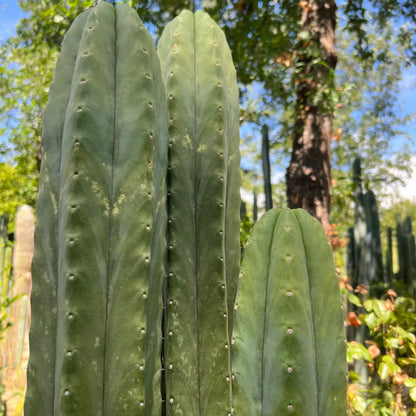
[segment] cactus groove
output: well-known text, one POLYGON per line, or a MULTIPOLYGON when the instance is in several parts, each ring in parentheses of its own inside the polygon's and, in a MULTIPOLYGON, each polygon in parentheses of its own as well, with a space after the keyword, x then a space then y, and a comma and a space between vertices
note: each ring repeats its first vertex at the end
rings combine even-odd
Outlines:
POLYGON ((167 163, 167 112, 159 64, 153 41, 135 12, 123 3, 115 7, 105 2, 79 15, 66 36, 56 70, 44 119, 43 150, 40 193, 37 206, 36 249, 33 263, 32 324, 30 336, 31 355, 28 372, 28 390, 25 403, 25 415, 151 415, 160 413, 160 365, 162 294, 164 271, 166 221, 165 200, 165 175, 167 163))
POLYGON ((221 415, 231 411, 230 339, 233 306, 239 267, 239 183, 239 134, 238 129, 239 107, 235 70, 223 32, 206 13, 184 11, 165 28, 158 46, 168 102, 169 126, 169 181, 168 192, 169 240, 168 314, 166 322, 166 398, 168 415, 221 415))
POLYGON ((234 406, 236 415, 266 416, 285 415, 307 415, 314 416, 347 414, 346 389, 345 339, 340 294, 330 247, 321 225, 304 211, 285 209, 281 210, 271 210, 256 223, 245 252, 242 269, 235 316, 233 355, 233 370, 235 374, 234 391, 234 406))

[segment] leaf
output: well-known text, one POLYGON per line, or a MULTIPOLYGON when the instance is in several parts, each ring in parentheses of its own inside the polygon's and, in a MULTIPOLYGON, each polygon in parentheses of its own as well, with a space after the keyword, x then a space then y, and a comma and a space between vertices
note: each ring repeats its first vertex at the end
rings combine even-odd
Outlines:
POLYGON ((384 380, 389 376, 389 368, 387 364, 383 362, 382 361, 379 365, 378 369, 378 373, 381 379, 384 380))
POLYGON ((363 359, 369 362, 372 362, 372 358, 371 354, 364 345, 355 341, 353 341, 348 343, 347 352, 347 359, 348 363, 352 363, 354 360, 358 360, 363 359))
POLYGON ((373 305, 374 311, 379 319, 384 323, 385 323, 390 319, 392 312, 391 310, 387 310, 386 307, 386 303, 383 301, 379 300, 375 300, 373 305))
POLYGON ((359 395, 356 395, 353 399, 353 405, 354 409, 361 413, 362 413, 366 410, 367 406, 365 401, 363 397, 359 395))
POLYGON ((302 31, 297 34, 299 35, 297 35, 300 40, 307 40, 311 39, 311 33, 308 31, 302 31))
POLYGON ((404 366, 412 365, 416 366, 416 358, 408 357, 404 358, 398 358, 398 361, 399 365, 404 366))
POLYGON ((347 292, 347 297, 348 301, 358 307, 361 307, 362 305, 361 301, 360 300, 357 296, 352 293, 348 291, 347 292))
POLYGON ((389 376, 402 371, 399 365, 397 365, 394 361, 392 357, 385 355, 380 363, 378 369, 378 373, 381 379, 384 380, 389 376))
POLYGON ((373 311, 374 307, 374 303, 376 302, 372 299, 368 299, 364 301, 364 305, 363 303, 365 309, 369 312, 373 311))
POLYGON ((355 382, 361 381, 360 380, 359 374, 354 371, 350 370, 352 371, 349 371, 349 380, 354 383, 355 382))
POLYGON ((411 398, 415 403, 416 401, 416 387, 415 387, 411 389, 410 390, 409 394, 411 398))
POLYGON ((365 322, 370 329, 374 329, 378 324, 378 320, 377 317, 374 312, 369 313, 371 314, 365 315, 364 321, 365 319, 365 322))
POLYGON ((404 383, 405 386, 411 388, 416 388, 416 378, 413 378, 409 377, 404 383))
POLYGON ((403 338, 407 339, 411 342, 414 343, 416 342, 416 338, 415 334, 412 333, 407 331, 403 328, 398 326, 394 327, 391 329, 398 334, 397 335, 401 336, 403 338))

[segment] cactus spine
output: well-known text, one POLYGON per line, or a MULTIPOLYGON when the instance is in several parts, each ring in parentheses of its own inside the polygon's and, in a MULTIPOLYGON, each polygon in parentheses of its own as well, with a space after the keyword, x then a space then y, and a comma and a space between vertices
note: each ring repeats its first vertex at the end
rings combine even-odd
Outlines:
POLYGON ((239 103, 235 71, 224 34, 206 13, 184 11, 165 28, 158 46, 169 109, 169 257, 167 337, 166 364, 166 395, 168 415, 212 415, 226 414, 231 411, 231 378, 229 338, 231 334, 233 308, 239 268, 239 211, 240 207, 239 186, 239 103))
POLYGON ((284 209, 268 211, 255 225, 245 252, 239 288, 235 318, 233 354, 233 369, 235 374, 234 405, 236 415, 266 416, 283 415, 303 415, 318 416, 347 414, 345 347, 340 293, 330 246, 321 225, 304 211, 284 209))
POLYGON ((36 249, 33 262, 32 323, 30 338, 31 355, 28 373, 29 378, 25 409, 27 415, 122 415, 139 414, 152 415, 160 413, 160 323, 162 308, 163 262, 165 254, 165 176, 167 161, 166 105, 158 60, 153 41, 135 12, 122 3, 116 7, 101 1, 97 6, 79 15, 66 37, 55 74, 44 119, 43 154, 36 234, 36 249))

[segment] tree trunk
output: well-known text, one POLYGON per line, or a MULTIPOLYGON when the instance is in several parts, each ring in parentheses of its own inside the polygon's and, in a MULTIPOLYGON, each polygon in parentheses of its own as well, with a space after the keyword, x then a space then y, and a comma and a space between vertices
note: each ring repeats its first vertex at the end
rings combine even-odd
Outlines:
POLYGON ((300 43, 297 52, 297 56, 300 72, 296 75, 297 93, 296 116, 293 131, 293 147, 290 164, 286 174, 288 207, 293 208, 303 208, 320 221, 327 231, 330 226, 329 217, 331 177, 330 148, 332 133, 332 107, 330 99, 333 86, 333 75, 337 60, 335 48, 336 4, 334 0, 311 0, 298 3, 303 9, 300 32, 300 43))

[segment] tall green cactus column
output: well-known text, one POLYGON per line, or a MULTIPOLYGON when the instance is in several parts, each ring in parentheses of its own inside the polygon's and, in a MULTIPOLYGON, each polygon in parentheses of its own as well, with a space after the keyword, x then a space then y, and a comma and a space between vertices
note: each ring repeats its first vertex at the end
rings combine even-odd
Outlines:
POLYGON ((416 259, 415 238, 412 232, 412 222, 410 216, 406 217, 404 221, 401 221, 400 216, 396 216, 396 228, 397 246, 399 266, 398 278, 405 283, 408 288, 409 292, 413 294, 416 293, 416 259))
POLYGON ((355 252, 354 259, 355 269, 352 282, 354 286, 361 284, 368 286, 375 281, 383 281, 384 275, 380 233, 380 224, 376 199, 374 193, 370 190, 363 194, 362 185, 362 171, 360 158, 355 158, 353 165, 353 172, 355 204, 354 215, 354 248, 355 252))
POLYGON ((159 64, 153 41, 135 12, 126 5, 113 6, 101 1, 97 6, 79 16, 66 36, 52 86, 44 120, 43 151, 40 191, 37 208, 36 247, 33 265, 32 317, 28 389, 25 405, 26 416, 78 415, 153 415, 161 413, 160 376, 162 293, 166 240, 165 180, 167 165, 167 111, 159 64))
POLYGON ((49 416, 55 414, 55 368, 57 333, 57 297, 58 275, 58 260, 59 246, 57 241, 58 229, 58 202, 60 198, 60 169, 62 137, 73 76, 78 53, 79 45, 86 21, 91 13, 90 9, 78 17, 65 37, 55 72, 54 81, 50 89, 49 99, 44 116, 44 124, 42 140, 42 158, 37 205, 37 221, 35 231, 35 250, 32 265, 32 280, 31 303, 32 318, 29 338, 30 342, 30 356, 27 376, 28 380, 27 393, 25 401, 25 413, 30 416, 39 413, 49 416))
POLYGON ((292 210, 269 210, 255 225, 245 252, 236 305, 233 353, 234 388, 234 400, 235 414, 245 416, 291 416, 339 416, 347 414, 346 391, 346 350, 340 294, 331 249, 321 225, 303 210, 292 210))
POLYGON ((169 184, 168 188, 169 244, 168 254, 169 264, 166 334, 166 410, 168 415, 225 415, 231 412, 230 340, 232 312, 239 269, 239 210, 240 206, 239 185, 239 105, 235 71, 224 34, 207 14, 198 11, 195 15, 185 10, 166 27, 158 46, 168 102, 169 122, 169 184))

